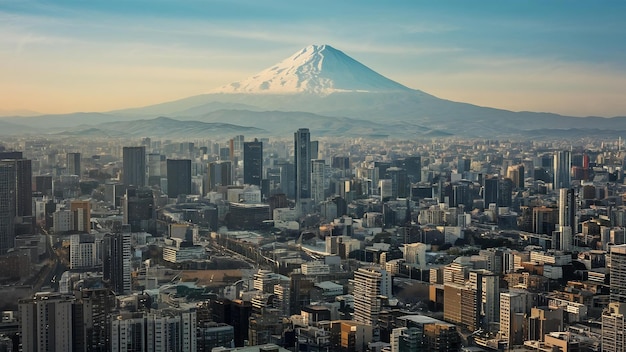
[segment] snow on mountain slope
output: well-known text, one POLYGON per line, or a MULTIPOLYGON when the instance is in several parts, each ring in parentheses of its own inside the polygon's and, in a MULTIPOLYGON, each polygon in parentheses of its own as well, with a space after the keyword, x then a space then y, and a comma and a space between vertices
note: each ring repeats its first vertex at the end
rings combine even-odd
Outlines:
POLYGON ((379 74, 340 51, 328 45, 310 45, 279 63, 245 80, 227 85, 210 92, 213 93, 279 94, 309 93, 319 95, 326 95, 337 92, 378 92, 411 91, 411 89, 387 78, 379 74))

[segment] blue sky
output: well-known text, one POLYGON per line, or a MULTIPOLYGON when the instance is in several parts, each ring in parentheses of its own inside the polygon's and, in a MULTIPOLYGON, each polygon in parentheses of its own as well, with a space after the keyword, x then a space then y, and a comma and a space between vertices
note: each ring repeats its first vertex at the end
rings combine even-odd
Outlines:
POLYGON ((563 1, 319 1, 315 2, 226 0, 222 1, 4 1, 0 0, 0 112, 25 109, 48 113, 80 111, 102 111, 152 104, 207 92, 216 87, 246 78, 289 56, 308 44, 330 44, 382 74, 403 84, 447 99, 513 110, 547 111, 578 116, 594 115, 607 116, 626 115, 626 2, 616 1, 593 2, 563 1))

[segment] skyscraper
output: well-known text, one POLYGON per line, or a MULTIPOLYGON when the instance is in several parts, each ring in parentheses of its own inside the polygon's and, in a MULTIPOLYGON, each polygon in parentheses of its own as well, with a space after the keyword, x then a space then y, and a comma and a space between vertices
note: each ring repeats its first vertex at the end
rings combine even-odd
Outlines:
POLYGON ((132 289, 131 276, 131 233, 115 233, 105 235, 104 238, 102 251, 103 257, 103 280, 109 284, 109 288, 118 294, 122 295, 130 293, 132 289))
POLYGON ((322 202, 325 198, 325 160, 317 159, 312 161, 311 193, 313 200, 317 203, 322 202))
POLYGON ((152 153, 147 155, 147 181, 149 186, 159 185, 161 178, 161 165, 165 158, 161 155, 156 153, 152 153))
POLYGON ((558 226, 556 227, 555 236, 556 249, 564 251, 572 251, 573 233, 575 230, 576 215, 575 202, 575 194, 573 189, 560 188, 559 191, 559 211, 558 226))
POLYGON ((8 250, 13 248, 15 244, 15 234, 14 221, 16 214, 16 200, 15 196, 16 180, 15 163, 7 162, 3 161, 0 161, 0 254, 5 254, 8 250))
POLYGON ((152 233, 156 231, 156 218, 154 206, 154 196, 152 190, 148 188, 144 188, 128 187, 124 198, 123 211, 124 214, 123 223, 131 226, 131 232, 138 232, 143 231, 152 233))
POLYGON ((32 216, 32 167, 31 160, 23 158, 22 152, 12 151, 8 152, 0 152, 0 162, 14 164, 15 175, 11 176, 15 178, 15 204, 15 216, 22 217, 32 216))
POLYGON ((90 201, 88 200, 80 201, 82 200, 75 200, 70 202, 70 210, 73 214, 73 219, 74 223, 73 226, 74 230, 89 233, 91 229, 91 218, 90 220, 91 208, 90 201))
POLYGON ((553 189, 566 188, 570 188, 571 180, 571 155, 569 151, 559 151, 554 154, 553 165, 554 176, 553 181, 553 189))
POLYGON ((498 204, 499 184, 499 180, 496 176, 492 178, 486 179, 484 181, 483 193, 484 207, 488 208, 490 204, 498 204))
POLYGON ((252 142, 243 142, 243 149, 244 184, 248 184, 260 186, 263 174, 263 143, 256 139, 252 142))
POLYGON ((409 156, 404 158, 397 161, 396 166, 405 169, 409 178, 409 181, 415 183, 421 181, 421 156, 409 156))
POLYGON ((146 159, 145 146, 138 147, 123 147, 123 183, 127 186, 133 185, 139 187, 145 186, 146 170, 146 159))
POLYGON ((382 269, 374 267, 363 268, 363 267, 354 272, 354 321, 373 326, 378 325, 378 316, 382 308, 383 300, 392 297, 391 276, 388 272, 382 269))
POLYGON ((301 128, 294 134, 295 176, 295 182, 296 186, 295 197, 297 203, 304 199, 308 199, 311 198, 311 161, 310 138, 310 133, 308 128, 301 128))
POLYGON ((68 175, 76 175, 80 177, 81 175, 81 154, 79 153, 67 153, 66 158, 66 170, 68 175))
POLYGON ((601 350, 605 352, 622 352, 626 351, 626 303, 616 302, 610 302, 602 315, 602 341, 601 350))
POLYGON ((23 351, 72 351, 72 343, 73 339, 72 332, 72 308, 74 301, 74 297, 70 295, 63 295, 56 293, 36 293, 34 297, 32 298, 19 301, 19 309, 21 341, 23 351))
POLYGON ((626 303, 626 244, 623 244, 610 247, 610 302, 617 302, 626 303))
POLYGON ((191 160, 187 159, 175 160, 171 159, 167 159, 167 193, 169 198, 175 198, 182 194, 187 195, 191 194, 191 160))
POLYGON ((523 189, 525 184, 524 183, 524 172, 525 174, 524 165, 522 164, 517 164, 519 165, 514 165, 508 166, 507 171, 507 178, 511 179, 513 183, 514 188, 517 189, 523 189))
POLYGON ((215 187, 220 186, 227 186, 232 184, 232 163, 229 161, 218 161, 216 162, 209 163, 208 177, 207 184, 207 189, 211 191, 215 190, 215 187))
POLYGON ((0 254, 5 253, 14 246, 16 219, 18 224, 26 224, 32 220, 32 175, 31 160, 23 159, 21 152, 2 152, 0 155, 0 254))
POLYGON ((407 173, 405 169, 396 167, 391 167, 386 170, 388 175, 391 180, 392 190, 392 198, 408 198, 409 194, 409 182, 407 173))
POLYGON ((76 293, 76 301, 74 307, 72 336, 73 344, 73 351, 86 351, 103 352, 111 350, 110 336, 111 332, 111 321, 112 313, 116 308, 116 298, 113 292, 106 288, 97 288, 95 289, 84 289, 76 293))

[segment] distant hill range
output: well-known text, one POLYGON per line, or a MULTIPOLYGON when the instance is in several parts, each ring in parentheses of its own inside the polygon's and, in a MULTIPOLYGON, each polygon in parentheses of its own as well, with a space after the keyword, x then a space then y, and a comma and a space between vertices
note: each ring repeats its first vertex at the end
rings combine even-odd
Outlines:
POLYGON ((311 45, 273 66, 247 79, 224 86, 205 94, 149 106, 101 113, 82 113, 0 118, 0 134, 47 133, 66 135, 134 137, 195 138, 239 134, 259 136, 276 136, 289 135, 298 128, 307 127, 317 136, 424 138, 451 136, 485 138, 520 137, 547 138, 579 138, 587 136, 616 137, 626 135, 626 117, 572 117, 549 113, 515 112, 440 99, 422 91, 406 87, 381 75, 329 45, 311 45))

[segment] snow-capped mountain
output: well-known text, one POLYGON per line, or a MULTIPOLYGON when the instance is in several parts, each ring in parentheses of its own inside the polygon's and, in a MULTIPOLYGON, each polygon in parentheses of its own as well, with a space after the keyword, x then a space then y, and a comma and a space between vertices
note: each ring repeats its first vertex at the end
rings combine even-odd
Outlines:
POLYGON ((288 94, 309 93, 321 95, 326 95, 337 92, 379 92, 410 91, 410 89, 379 74, 340 51, 328 45, 310 45, 275 65, 245 80, 227 85, 212 91, 212 93, 278 94, 288 94))
MULTIPOLYGON (((310 45, 290 57, 250 78, 217 89, 210 93, 144 107, 101 113, 81 113, 23 118, 1 118, 0 123, 10 123, 54 130, 61 127, 84 126, 114 121, 149 120, 141 124, 122 124, 124 135, 173 133, 172 125, 181 125, 176 129, 183 135, 194 129, 202 129, 201 136, 218 131, 214 125, 205 126, 198 123, 226 123, 239 125, 218 130, 225 133, 243 129, 256 135, 267 133, 273 136, 285 136, 302 127, 308 127, 319 135, 334 136, 368 136, 372 137, 391 136, 403 138, 446 136, 451 134, 469 137, 520 136, 532 136, 537 139, 542 136, 619 135, 626 133, 626 118, 570 117, 547 113, 516 112, 445 100, 416 89, 411 89, 384 77, 340 51, 327 45, 310 45), (176 120, 153 119, 160 116, 170 117, 176 120), (156 127, 146 129, 146 125, 156 127)), ((110 130, 110 126, 99 126, 98 130, 110 130)))

